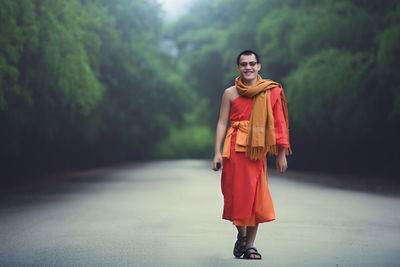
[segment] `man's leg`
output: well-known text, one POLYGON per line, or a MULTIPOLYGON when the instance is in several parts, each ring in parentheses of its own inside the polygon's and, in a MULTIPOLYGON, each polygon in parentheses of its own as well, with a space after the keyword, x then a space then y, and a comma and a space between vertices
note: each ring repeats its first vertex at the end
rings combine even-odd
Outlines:
POLYGON ((247 246, 254 246, 254 244, 258 228, 258 224, 255 226, 247 226, 247 246))
POLYGON ((238 234, 241 236, 245 236, 247 235, 247 231, 246 230, 247 226, 236 226, 237 230, 238 230, 238 234))
MULTIPOLYGON (((242 237, 246 237, 247 233, 247 227, 245 226, 236 226, 236 227, 238 231, 238 235, 242 237)), ((247 242, 239 242, 239 245, 242 246, 246 246, 247 244, 247 242)))
MULTIPOLYGON (((258 228, 258 223, 257 225, 253 227, 247 226, 247 246, 254 246, 254 244, 258 228)), ((260 258, 260 256, 254 254, 249 257, 251 258, 260 258)))
POLYGON ((234 256, 238 258, 242 256, 244 252, 244 250, 247 244, 246 230, 246 226, 236 226, 237 230, 238 230, 237 239, 235 243, 233 252, 234 256))

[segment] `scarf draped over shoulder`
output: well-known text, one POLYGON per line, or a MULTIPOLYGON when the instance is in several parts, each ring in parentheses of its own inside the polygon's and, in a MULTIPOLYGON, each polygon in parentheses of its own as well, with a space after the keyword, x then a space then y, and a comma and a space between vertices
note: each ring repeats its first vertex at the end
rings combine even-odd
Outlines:
MULTIPOLYGON (((276 143, 273 112, 270 100, 270 89, 277 87, 283 87, 278 83, 268 79, 262 79, 260 75, 258 75, 256 83, 250 86, 246 86, 240 77, 235 78, 235 85, 239 94, 245 97, 253 97, 253 105, 249 124, 246 153, 246 157, 252 160, 264 160, 267 154, 267 153, 277 155, 279 150, 279 149, 276 143)), ((281 98, 283 111, 286 122, 286 126, 289 131, 289 126, 287 104, 285 96, 282 89, 281 98)), ((290 145, 285 154, 290 154, 292 153, 290 145)))

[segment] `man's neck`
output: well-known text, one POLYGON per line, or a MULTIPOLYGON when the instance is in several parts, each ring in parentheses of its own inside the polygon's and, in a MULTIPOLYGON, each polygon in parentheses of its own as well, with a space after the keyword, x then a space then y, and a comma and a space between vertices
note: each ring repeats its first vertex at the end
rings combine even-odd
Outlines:
POLYGON ((247 86, 251 86, 254 85, 257 81, 257 79, 248 80, 242 79, 243 83, 247 86))

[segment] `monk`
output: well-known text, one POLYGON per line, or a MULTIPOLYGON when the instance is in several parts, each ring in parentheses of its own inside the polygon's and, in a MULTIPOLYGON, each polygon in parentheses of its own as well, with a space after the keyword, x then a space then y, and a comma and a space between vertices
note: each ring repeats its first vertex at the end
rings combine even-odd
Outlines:
POLYGON ((237 239, 234 245, 233 253, 235 257, 249 259, 261 259, 262 257, 254 245, 259 223, 276 220, 272 199, 269 191, 266 166, 266 154, 276 154, 276 167, 279 175, 285 172, 287 168, 287 162, 286 155, 291 153, 289 142, 287 109, 285 96, 281 85, 271 80, 262 79, 258 73, 261 68, 259 57, 254 51, 246 50, 237 55, 237 69, 240 75, 235 80, 235 85, 226 89, 223 94, 218 123, 216 129, 215 153, 211 168, 216 171, 222 167, 221 184, 224 201, 223 219, 230 220, 237 229, 237 239), (222 155, 221 146, 225 135, 222 155), (226 133, 229 120, 231 126, 226 133))

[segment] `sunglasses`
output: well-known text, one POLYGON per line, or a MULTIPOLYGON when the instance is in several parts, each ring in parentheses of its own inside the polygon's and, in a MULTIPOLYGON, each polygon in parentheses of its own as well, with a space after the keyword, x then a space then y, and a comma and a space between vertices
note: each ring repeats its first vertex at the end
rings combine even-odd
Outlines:
POLYGON ((252 61, 250 62, 241 62, 238 64, 242 67, 247 67, 245 66, 250 65, 252 67, 256 66, 258 63, 259 62, 252 61))

